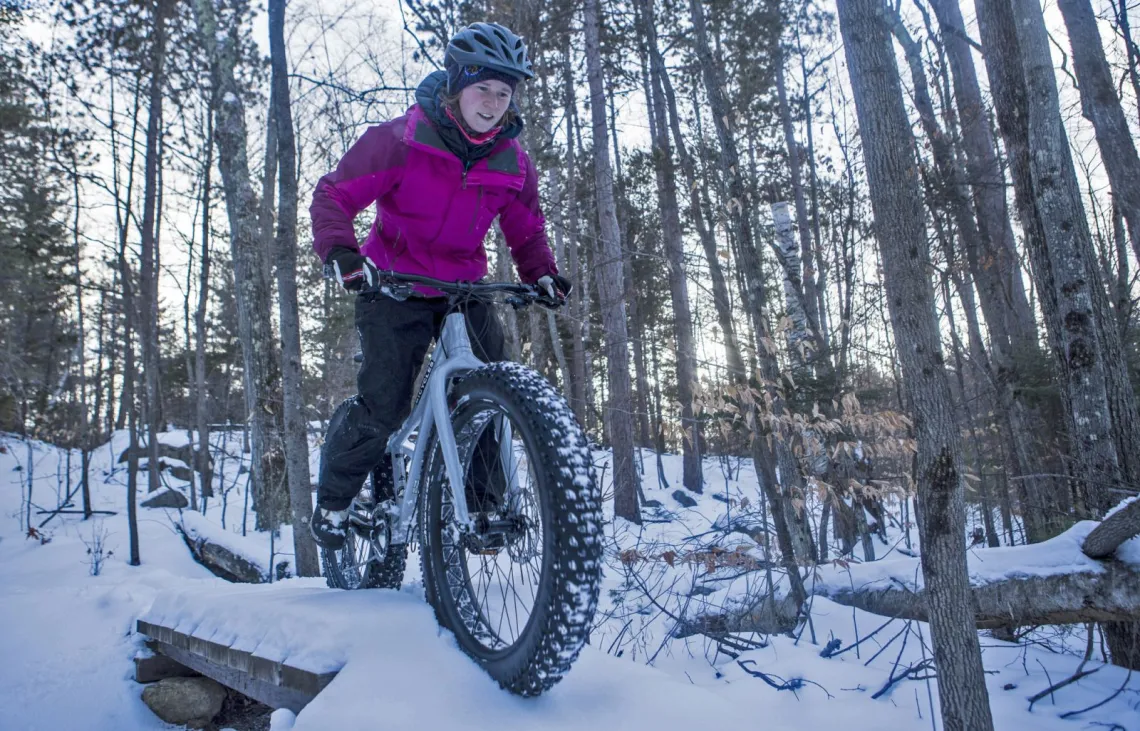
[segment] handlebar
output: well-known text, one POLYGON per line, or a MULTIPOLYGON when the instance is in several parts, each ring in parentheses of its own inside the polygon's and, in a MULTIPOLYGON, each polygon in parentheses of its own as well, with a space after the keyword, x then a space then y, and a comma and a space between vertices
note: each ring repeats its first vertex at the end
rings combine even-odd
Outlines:
POLYGON ((498 299, 494 295, 503 294, 502 301, 517 309, 536 303, 551 308, 560 308, 566 303, 564 299, 550 296, 536 285, 505 282, 446 281, 424 276, 382 270, 378 272, 380 280, 376 286, 362 289, 361 294, 379 293, 402 301, 414 295, 416 285, 426 286, 446 294, 454 301, 470 298, 491 301, 498 299))

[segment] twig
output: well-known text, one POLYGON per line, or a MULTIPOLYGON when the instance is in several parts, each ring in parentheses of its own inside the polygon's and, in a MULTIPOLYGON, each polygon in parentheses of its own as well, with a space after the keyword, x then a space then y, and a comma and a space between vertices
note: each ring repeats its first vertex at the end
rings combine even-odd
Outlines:
POLYGON ((848 647, 838 650, 827 656, 830 657, 836 657, 846 652, 856 648, 864 642, 872 638, 880 631, 885 628, 898 619, 898 617, 895 617, 888 620, 877 628, 872 632, 848 647))
MULTIPOLYGON (((1087 639, 1085 655, 1072 676, 1067 679, 1056 684, 1052 684, 1046 689, 1036 694, 1030 698, 1029 710, 1031 711, 1034 704, 1046 695, 1052 696, 1053 692, 1066 686, 1098 671, 1100 667, 1087 671, 1082 672, 1084 667, 1091 657, 1093 652, 1094 646, 1093 638, 1095 633, 1092 625, 1087 626, 1087 639)), ((1038 660, 1050 683, 1052 683, 1048 673, 1043 664, 1038 660)))
MULTIPOLYGON (((1030 701, 1029 710, 1032 710, 1034 704, 1048 695, 1050 696, 1056 691, 1082 679, 1099 671, 1103 666, 1086 671, 1078 671, 1068 678, 1052 685, 1044 690, 1030 697, 1030 701)), ((1047 679, 1048 674, 1046 670, 1047 679)))
POLYGON ((926 677, 921 678, 916 676, 918 672, 933 669, 933 662, 928 659, 921 661, 915 665, 907 667, 901 674, 895 675, 893 670, 886 683, 879 691, 872 695, 872 699, 877 699, 888 693, 893 686, 902 680, 909 678, 916 679, 926 679, 926 677))
POLYGON ((1130 668, 1125 679, 1121 686, 1113 694, 1101 701, 1091 706, 1079 710, 1066 712, 1061 714, 1060 718, 1065 719, 1076 716, 1103 706, 1114 699, 1121 694, 1128 684, 1132 675, 1132 671, 1130 668))

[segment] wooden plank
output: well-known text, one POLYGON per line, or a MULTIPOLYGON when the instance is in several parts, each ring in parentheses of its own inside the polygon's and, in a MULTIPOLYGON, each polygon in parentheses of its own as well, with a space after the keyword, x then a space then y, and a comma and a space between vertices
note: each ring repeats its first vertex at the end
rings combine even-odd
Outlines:
POLYGON ((212 664, 204 658, 189 651, 166 643, 158 642, 159 651, 176 661, 240 693, 274 708, 287 708, 297 714, 316 696, 301 691, 258 680, 245 673, 224 666, 212 664))
POLYGON ((149 683, 172 677, 184 677, 200 675, 197 671, 187 667, 162 654, 153 654, 148 656, 138 656, 134 657, 135 667, 135 680, 139 683, 149 683))
POLYGON ((211 678, 224 685, 275 708, 288 708, 296 713, 330 683, 337 672, 316 673, 292 666, 242 650, 236 650, 223 644, 190 636, 140 619, 136 625, 138 632, 152 638, 147 644, 152 649, 184 667, 211 678))
POLYGON ((321 692, 337 675, 336 671, 318 674, 298 669, 288 665, 281 665, 281 685, 299 690, 315 696, 321 692))

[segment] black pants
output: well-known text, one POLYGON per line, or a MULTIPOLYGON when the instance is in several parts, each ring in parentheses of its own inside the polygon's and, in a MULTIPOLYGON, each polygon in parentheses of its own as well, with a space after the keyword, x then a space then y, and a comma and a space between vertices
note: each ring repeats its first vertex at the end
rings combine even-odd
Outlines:
MULTIPOLYGON (((358 394, 346 408, 339 409, 330 424, 322 452, 318 485, 317 505, 330 510, 345 510, 362 487, 367 476, 383 459, 388 439, 410 413, 414 381, 432 340, 438 335, 449 310, 447 300, 413 298, 401 302, 382 295, 357 296, 355 320, 364 358, 357 379, 358 394)), ((465 312, 474 354, 487 363, 504 359, 504 339, 500 323, 488 306, 473 300, 459 309, 465 312)))

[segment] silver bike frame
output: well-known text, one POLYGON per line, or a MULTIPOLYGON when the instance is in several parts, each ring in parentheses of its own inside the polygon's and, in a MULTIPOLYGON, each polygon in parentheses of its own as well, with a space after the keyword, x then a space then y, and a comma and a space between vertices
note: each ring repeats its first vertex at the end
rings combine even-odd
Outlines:
MULTIPOLYGON (((397 495, 402 495, 397 514, 392 521, 392 544, 405 544, 410 537, 429 449, 435 435, 439 443, 451 492, 456 524, 461 532, 468 532, 474 529, 464 495, 465 476, 461 465, 447 401, 448 379, 486 365, 472 351, 464 315, 455 311, 447 316, 431 357, 430 372, 410 415, 388 441, 387 448, 392 460, 394 482, 397 495), (405 476, 405 467, 410 460, 410 467, 405 476)), ((509 420, 500 414, 495 416, 500 448, 501 463, 510 480, 508 487, 508 505, 518 492, 509 420)))

